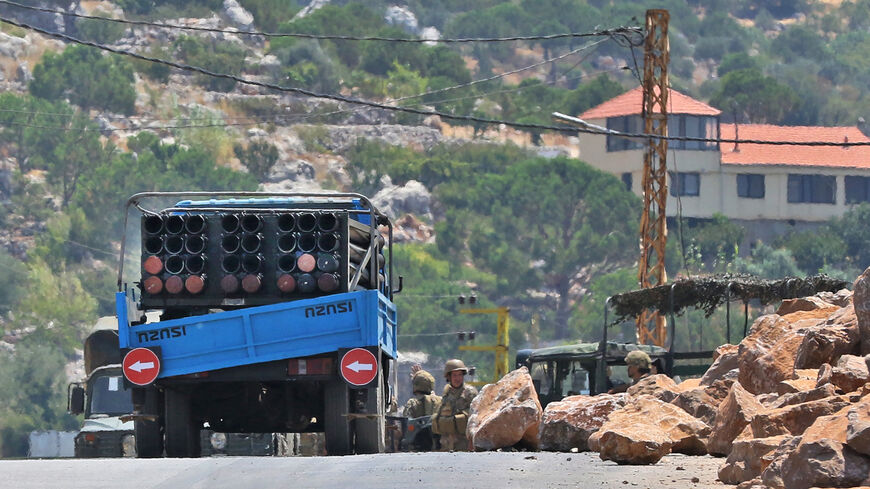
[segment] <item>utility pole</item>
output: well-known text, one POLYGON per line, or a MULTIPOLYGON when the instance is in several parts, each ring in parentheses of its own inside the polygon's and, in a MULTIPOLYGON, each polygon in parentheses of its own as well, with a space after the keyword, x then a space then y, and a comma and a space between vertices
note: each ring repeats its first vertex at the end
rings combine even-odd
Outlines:
MULTIPOLYGON (((650 137, 644 155, 642 180, 643 196, 643 210, 640 226, 640 237, 639 282, 642 289, 664 284, 667 280, 665 266, 665 252, 667 237, 666 211, 667 189, 667 139, 650 137)), ((668 28, 669 12, 662 9, 653 9, 646 12, 646 34, 644 47, 643 102, 644 133, 652 135, 667 137, 668 72, 669 56, 668 28)), ((650 343, 660 346, 665 346, 666 337, 665 318, 657 312, 646 310, 637 319, 637 340, 639 344, 650 343)))

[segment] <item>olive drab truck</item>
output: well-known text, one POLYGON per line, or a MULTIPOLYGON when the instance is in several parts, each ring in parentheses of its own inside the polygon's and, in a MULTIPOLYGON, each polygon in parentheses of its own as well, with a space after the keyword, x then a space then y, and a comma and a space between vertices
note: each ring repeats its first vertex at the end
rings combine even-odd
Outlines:
POLYGON ((131 389, 136 449, 138 457, 192 457, 200 455, 200 430, 235 433, 287 433, 324 432, 327 454, 377 453, 385 450, 385 410, 391 394, 391 367, 397 356, 397 326, 393 295, 401 290, 401 279, 394 288, 391 254, 392 223, 365 196, 345 193, 283 193, 201 192, 171 193, 136 193, 127 202, 116 298, 119 340, 125 384, 131 389), (148 311, 159 311, 159 321, 144 321, 148 311))

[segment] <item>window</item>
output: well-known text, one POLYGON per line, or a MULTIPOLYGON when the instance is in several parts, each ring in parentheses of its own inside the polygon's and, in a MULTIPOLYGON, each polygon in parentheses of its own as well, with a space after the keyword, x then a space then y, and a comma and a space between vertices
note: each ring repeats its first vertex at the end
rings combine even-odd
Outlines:
POLYGON ((845 194, 846 204, 851 203, 870 202, 870 177, 854 176, 845 176, 845 194))
POLYGON ((632 174, 629 172, 624 172, 626 173, 622 173, 621 178, 627 190, 630 191, 632 190, 632 182, 633 184, 632 174))
POLYGON ((678 172, 680 173, 669 172, 670 178, 670 196, 699 196, 700 179, 699 173, 695 172, 678 172))
MULTIPOLYGON (((612 117, 607 119, 607 128, 613 130, 628 133, 643 133, 643 124, 641 116, 623 116, 621 117, 612 117)), ((638 138, 627 138, 609 135, 607 137, 607 152, 637 149, 643 148, 643 140, 638 138)))
MULTIPOLYGON (((709 116, 702 116, 683 114, 671 114, 668 119, 668 135, 672 137, 713 138, 718 138, 717 129, 717 121, 715 117, 709 116)), ((669 149, 694 150, 700 150, 705 151, 710 150, 717 151, 719 148, 716 142, 686 141, 672 140, 668 142, 669 149)))
POLYGON ((818 203, 835 204, 836 180, 834 176, 789 174, 788 179, 787 201, 791 203, 818 203))
POLYGON ((750 198, 764 198, 765 194, 765 184, 764 175, 758 174, 737 174, 737 192, 739 197, 750 198))

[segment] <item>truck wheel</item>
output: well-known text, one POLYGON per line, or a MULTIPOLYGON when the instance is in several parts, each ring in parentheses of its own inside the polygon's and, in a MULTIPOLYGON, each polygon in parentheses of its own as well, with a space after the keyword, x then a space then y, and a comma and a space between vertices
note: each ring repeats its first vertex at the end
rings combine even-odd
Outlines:
POLYGON ((325 384, 324 393, 324 424, 326 443, 326 450, 328 455, 345 455, 351 453, 351 439, 350 424, 347 415, 350 410, 350 395, 348 386, 342 379, 337 378, 325 384))
POLYGON ((154 458, 163 456, 163 437, 160 422, 162 407, 157 389, 150 388, 145 391, 145 399, 142 412, 147 415, 156 416, 157 420, 153 421, 139 420, 134 420, 134 430, 136 450, 136 454, 138 458, 154 458))
POLYGON ((385 378, 384 369, 380 369, 378 378, 373 387, 369 387, 365 407, 365 411, 370 417, 358 417, 354 422, 354 432, 355 436, 354 447, 357 454, 385 453, 385 424, 386 420, 385 413, 385 378))
POLYGON ((196 423, 192 413, 190 395, 173 389, 165 389, 165 439, 166 453, 168 457, 199 457, 201 453, 200 446, 200 425, 196 423))

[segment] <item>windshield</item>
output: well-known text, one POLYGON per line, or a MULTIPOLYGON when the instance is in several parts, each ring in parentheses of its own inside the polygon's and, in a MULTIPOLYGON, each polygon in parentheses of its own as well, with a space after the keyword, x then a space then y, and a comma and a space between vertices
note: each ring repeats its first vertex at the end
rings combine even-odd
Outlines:
POLYGON ((133 409, 130 390, 125 389, 123 380, 120 375, 115 376, 111 375, 106 375, 93 378, 90 381, 90 415, 96 414, 117 415, 131 413, 133 409))

